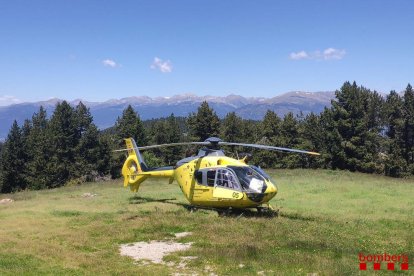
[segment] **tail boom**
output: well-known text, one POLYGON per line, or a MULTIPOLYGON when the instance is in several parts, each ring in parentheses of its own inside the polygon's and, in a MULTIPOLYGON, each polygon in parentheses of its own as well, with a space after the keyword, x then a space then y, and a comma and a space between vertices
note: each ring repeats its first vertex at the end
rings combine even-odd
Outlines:
POLYGON ((125 141, 127 148, 128 152, 128 156, 122 168, 122 174, 124 178, 124 187, 130 187, 131 191, 137 192, 141 183, 145 181, 148 178, 169 178, 171 183, 174 178, 174 171, 172 167, 168 167, 154 168, 149 169, 146 164, 133 138, 126 138, 125 141))

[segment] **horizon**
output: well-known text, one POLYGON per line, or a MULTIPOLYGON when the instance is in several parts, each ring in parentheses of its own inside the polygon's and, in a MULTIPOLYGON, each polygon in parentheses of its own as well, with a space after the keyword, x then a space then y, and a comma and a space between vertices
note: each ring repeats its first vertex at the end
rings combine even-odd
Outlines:
POLYGON ((269 98, 291 91, 336 91, 346 80, 355 81, 360 85, 384 94, 394 90, 398 92, 403 91, 408 83, 413 82, 412 68, 414 36, 409 36, 414 27, 410 14, 414 7, 413 1, 384 2, 371 1, 286 1, 282 2, 266 1, 255 3, 248 1, 220 1, 196 2, 184 0, 172 2, 166 1, 125 1, 121 3, 113 1, 56 1, 47 0, 40 2, 5 2, 0 10, 0 32, 7 43, 0 44, 0 76, 0 106, 21 102, 36 102, 46 99, 55 98, 71 100, 80 98, 90 102, 101 102, 115 98, 125 98, 134 95, 150 95, 154 97, 168 97, 172 95, 188 93, 216 96, 234 94, 246 97, 252 96, 269 98))
POLYGON ((21 101, 3 105, 2 99, 0 95, 0 107, 6 107, 14 105, 25 104, 31 104, 51 102, 56 101, 60 102, 65 101, 69 103, 72 103, 80 101, 84 103, 91 103, 96 104, 107 103, 111 101, 119 101, 127 99, 138 98, 148 98, 152 100, 163 99, 168 100, 184 96, 193 97, 198 99, 213 98, 223 99, 232 96, 242 97, 242 98, 255 100, 262 99, 271 99, 281 97, 293 93, 305 93, 309 94, 328 93, 333 93, 336 91, 288 91, 272 96, 273 95, 265 96, 245 96, 232 93, 230 94, 213 96, 215 95, 200 95, 193 93, 188 93, 176 94, 169 96, 153 96, 153 97, 146 95, 136 95, 128 96, 120 98, 113 98, 105 99, 102 101, 90 101, 86 99, 81 98, 69 99, 54 97, 46 99, 42 99, 35 101, 21 101))

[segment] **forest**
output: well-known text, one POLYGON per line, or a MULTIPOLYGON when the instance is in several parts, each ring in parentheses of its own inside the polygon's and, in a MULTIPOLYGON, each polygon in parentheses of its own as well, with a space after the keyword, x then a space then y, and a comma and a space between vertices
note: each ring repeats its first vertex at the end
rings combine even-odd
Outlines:
MULTIPOLYGON (((355 83, 345 82, 340 89, 336 91, 331 107, 327 107, 319 114, 287 114, 281 119, 275 112, 268 110, 262 121, 244 120, 232 111, 221 120, 207 102, 202 102, 197 111, 185 117, 176 117, 172 114, 166 118, 142 121, 136 110, 128 105, 113 127, 100 131, 94 123, 89 109, 81 102, 73 108, 65 101, 59 102, 50 117, 42 107, 20 126, 14 122, 4 143, 0 144, 0 193, 8 193, 28 189, 36 190, 110 178, 119 178, 124 156, 113 151, 124 147, 123 138, 133 137, 139 146, 190 141, 203 141, 210 136, 216 136, 225 141, 253 143, 317 151, 322 156, 314 156, 230 147, 226 150, 229 155, 239 157, 247 154, 252 156, 250 162, 265 168, 317 168, 346 170, 385 175, 395 177, 408 177, 414 174, 414 92, 410 83, 402 93, 392 91, 385 96, 355 83)), ((181 158, 195 153, 195 148, 172 147, 161 150, 144 151, 144 157, 149 166, 172 165, 181 158)))

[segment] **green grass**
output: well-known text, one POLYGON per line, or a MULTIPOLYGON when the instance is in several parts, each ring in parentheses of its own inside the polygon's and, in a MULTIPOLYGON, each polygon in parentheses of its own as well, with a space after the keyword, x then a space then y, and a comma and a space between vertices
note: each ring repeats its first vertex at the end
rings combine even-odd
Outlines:
MULTIPOLYGON (((216 212, 202 210, 190 213, 181 205, 187 203, 178 186, 159 181, 148 181, 143 184, 139 193, 135 194, 122 187, 121 181, 94 183, 43 191, 32 191, 0 196, 16 199, 12 204, 0 205, 0 275, 30 274, 73 275, 96 274, 131 275, 168 275, 176 272, 208 275, 211 270, 220 275, 255 275, 262 270, 267 275, 306 275, 311 272, 320 275, 348 275, 373 273, 372 267, 368 266, 368 272, 359 273, 358 253, 379 254, 386 252, 392 254, 408 253, 411 266, 409 272, 413 272, 414 246, 414 179, 394 179, 380 176, 338 171, 312 170, 279 170, 270 172, 279 186, 279 193, 271 203, 275 207, 280 209, 281 216, 273 219, 253 217, 219 217, 216 212), (119 244, 170 238, 176 233, 184 231, 194 232, 191 236, 180 238, 181 242, 193 242, 192 248, 184 252, 177 252, 166 257, 166 261, 178 261, 180 256, 199 256, 190 261, 185 269, 152 264, 145 266, 134 264, 134 260, 119 255, 119 244), (86 192, 98 195, 91 198, 81 197, 86 192)), ((384 267, 378 274, 388 274, 384 267)), ((397 264, 396 271, 400 270, 397 264)))

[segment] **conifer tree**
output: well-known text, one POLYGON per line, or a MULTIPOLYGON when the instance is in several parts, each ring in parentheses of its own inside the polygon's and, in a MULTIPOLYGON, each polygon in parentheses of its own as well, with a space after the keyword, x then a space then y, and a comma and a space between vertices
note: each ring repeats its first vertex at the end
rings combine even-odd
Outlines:
POLYGON ((1 164, 0 164, 2 173, 0 181, 0 193, 8 193, 25 189, 27 185, 24 173, 26 159, 25 158, 24 147, 22 137, 22 132, 16 121, 14 121, 9 133, 3 146, 2 151, 1 164))
POLYGON ((27 168, 28 172, 28 181, 30 189, 42 189, 48 187, 50 181, 48 171, 48 167, 49 157, 51 153, 50 151, 49 138, 47 134, 47 115, 45 109, 41 106, 37 114, 36 112, 32 117, 32 128, 29 135, 27 139, 27 153, 29 157, 29 160, 27 168))
POLYGON ((244 127, 242 118, 238 117, 235 112, 231 112, 227 114, 222 123, 221 134, 221 138, 226 141, 233 142, 242 142, 244 137, 244 127))
POLYGON ((89 108, 88 108, 80 101, 78 105, 76 107, 74 111, 75 113, 76 133, 77 139, 79 139, 82 137, 83 133, 85 133, 89 127, 93 122, 93 118, 90 112, 89 108))
MULTIPOLYGON (((299 132, 299 123, 294 116, 292 112, 288 112, 284 117, 280 126, 280 137, 279 139, 281 147, 292 148, 297 148, 300 143, 299 132)), ((285 153, 281 154, 282 159, 279 162, 281 163, 281 167, 294 168, 300 166, 301 156, 297 154, 290 154, 285 153)))
POLYGON ((98 157, 96 163, 96 168, 97 172, 101 175, 106 175, 110 173, 110 172, 111 163, 113 156, 111 145, 111 139, 108 135, 100 134, 98 139, 99 139, 98 153, 97 155, 98 157))
POLYGON ((28 143, 28 139, 31 133, 32 129, 32 123, 29 119, 25 119, 25 120, 22 127, 21 128, 21 138, 23 150, 22 155, 23 153, 22 157, 25 161, 20 173, 21 173, 23 178, 25 179, 26 187, 27 187, 29 183, 28 179, 29 177, 29 172, 28 174, 30 160, 29 151, 31 150, 29 147, 28 143))
POLYGON ((95 124, 93 124, 93 118, 91 114, 89 109, 81 101, 76 107, 74 112, 76 128, 76 150, 75 154, 76 166, 76 170, 75 172, 79 178, 79 176, 90 175, 93 171, 97 171, 97 163, 100 158, 104 158, 100 155, 99 132, 95 124))
POLYGON ((152 143, 157 144, 164 144, 169 143, 169 136, 167 132, 167 128, 165 120, 164 119, 156 122, 155 122, 151 129, 151 137, 152 143))
POLYGON ((385 174, 391 176, 396 177, 400 177, 405 175, 407 171, 407 162, 403 156, 403 150, 405 146, 404 135, 405 120, 404 119, 404 103, 402 98, 395 91, 391 91, 387 96, 385 104, 385 110, 386 131, 385 133, 388 139, 386 140, 385 145, 387 153, 387 157, 385 161, 385 174))
POLYGON ((124 146, 124 141, 123 139, 131 137, 136 141, 137 145, 142 146, 147 145, 147 140, 145 130, 142 122, 138 114, 134 110, 131 105, 127 105, 129 106, 124 110, 122 115, 117 121, 115 127, 118 140, 119 146, 124 146))
MULTIPOLYGON (((254 143, 266 145, 276 146, 280 146, 281 138, 281 133, 280 128, 281 124, 281 120, 275 112, 268 110, 259 126, 260 130, 260 139, 254 143)), ((257 165, 265 168, 270 167, 280 167, 280 163, 278 162, 282 156, 278 153, 273 151, 261 150, 253 150, 253 162, 257 165)))
POLYGON ((404 148, 403 152, 404 156, 409 168, 408 168, 411 173, 414 174, 414 91, 411 85, 408 84, 404 92, 404 132, 403 136, 404 140, 404 148))
POLYGON ((248 143, 254 143, 259 140, 260 135, 261 137, 260 128, 260 121, 248 120, 244 120, 242 121, 243 125, 243 134, 242 141, 248 143))
MULTIPOLYGON (((165 119, 164 119, 156 121, 151 127, 150 130, 151 144, 165 144, 169 143, 169 139, 165 119)), ((149 157, 153 159, 157 159, 157 162, 152 162, 155 163, 166 163, 167 155, 168 148, 163 148, 159 149, 158 148, 151 150, 151 155, 149 157)))
MULTIPOLYGON (((166 126, 166 130, 168 143, 177 143, 181 141, 181 132, 178 120, 177 119, 174 115, 173 113, 165 120, 166 126)), ((181 147, 172 147, 170 148, 166 148, 165 154, 165 158, 166 164, 172 165, 182 157, 183 148, 181 147)))
POLYGON ((293 148, 297 146, 299 142, 298 124, 299 124, 292 112, 288 112, 284 117, 282 122, 280 126, 280 133, 281 139, 280 137, 281 146, 286 147, 293 148))
POLYGON ((299 129, 300 137, 302 138, 298 147, 304 149, 317 152, 321 154, 321 157, 316 157, 305 155, 301 155, 301 166, 315 168, 324 167, 324 157, 326 152, 325 143, 324 143, 326 132, 322 124, 321 116, 312 112, 306 116, 301 124, 299 129))
MULTIPOLYGON (((147 144, 147 138, 145 129, 143 123, 140 118, 131 105, 127 105, 129 106, 123 111, 122 117, 118 117, 117 121, 115 125, 115 143, 117 148, 124 148, 125 144, 124 139, 131 137, 135 140, 138 146, 143 146, 147 144)), ((125 155, 119 154, 112 159, 110 171, 112 178, 116 178, 120 177, 120 173, 123 163, 125 159, 125 155)))
POLYGON ((268 110, 265 115, 262 122, 260 127, 261 129, 261 137, 265 137, 276 144, 280 142, 279 140, 280 132, 281 120, 278 116, 274 111, 268 110))
POLYGON ((188 121, 188 125, 190 129, 191 136, 195 139, 199 141, 203 141, 210 137, 216 137, 219 135, 220 127, 220 123, 219 119, 217 115, 213 109, 209 107, 208 103, 205 100, 198 109, 197 113, 190 114, 188 121))
POLYGON ((349 82, 345 82, 341 89, 335 92, 336 96, 336 100, 332 102, 330 123, 333 128, 333 132, 330 138, 335 138, 329 146, 335 149, 331 150, 332 164, 334 168, 348 169, 352 171, 373 172, 380 169, 375 162, 378 158, 379 141, 378 137, 380 127, 376 121, 369 119, 369 108, 370 102, 375 97, 371 91, 362 87, 358 87, 355 82, 351 85, 349 82))
POLYGON ((176 143, 180 142, 181 138, 181 132, 178 120, 177 119, 174 115, 173 113, 167 118, 166 123, 166 127, 168 135, 168 139, 169 143, 176 143))
POLYGON ((49 188, 63 185, 67 181, 72 178, 78 176, 75 165, 76 159, 76 147, 78 142, 77 131, 77 124, 74 109, 65 101, 58 103, 48 125, 48 132, 51 154, 48 164, 48 169, 50 176, 49 188))

